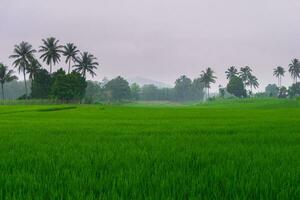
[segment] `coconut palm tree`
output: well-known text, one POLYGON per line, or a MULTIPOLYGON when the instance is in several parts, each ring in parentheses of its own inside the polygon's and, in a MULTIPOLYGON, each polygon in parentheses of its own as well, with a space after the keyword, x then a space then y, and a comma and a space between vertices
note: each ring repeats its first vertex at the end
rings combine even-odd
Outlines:
POLYGON ((205 69, 207 70, 201 72, 200 79, 202 83, 203 81, 204 86, 207 90, 207 98, 209 98, 209 91, 210 85, 211 83, 215 83, 217 77, 215 76, 214 75, 215 72, 210 68, 205 69))
POLYGON ((79 53, 79 49, 78 51, 77 48, 73 43, 67 43, 66 46, 64 46, 63 54, 66 58, 65 62, 68 63, 69 63, 68 73, 70 73, 71 66, 71 62, 72 60, 74 64, 75 63, 77 54, 79 53))
POLYGON ((285 71, 283 67, 280 66, 276 67, 273 71, 273 76, 274 76, 278 78, 278 85, 280 89, 281 86, 281 80, 285 73, 285 71))
POLYGON ((249 80, 249 76, 251 76, 252 70, 249 66, 245 66, 247 67, 242 67, 240 70, 240 77, 246 86, 247 81, 249 80))
POLYGON ((296 84, 297 82, 297 78, 299 78, 300 76, 300 65, 299 60, 295 58, 296 59, 293 59, 289 65, 289 71, 291 75, 295 82, 296 84))
POLYGON ((31 57, 30 62, 27 68, 27 73, 29 73, 29 79, 33 81, 39 69, 41 69, 41 65, 37 59, 33 58, 32 59, 31 57))
POLYGON ((18 68, 19 74, 22 70, 23 73, 25 85, 25 94, 27 99, 28 94, 26 78, 26 71, 31 59, 33 58, 33 54, 36 52, 29 43, 25 42, 21 42, 19 45, 15 45, 13 53, 14 54, 10 56, 10 58, 15 59, 13 63, 14 66, 18 68))
POLYGON ((86 78, 86 74, 88 73, 92 75, 92 77, 93 77, 97 74, 93 71, 98 68, 97 67, 99 64, 94 60, 98 59, 91 54, 87 52, 84 52, 80 54, 80 57, 77 57, 76 60, 76 64, 73 66, 75 67, 75 71, 80 73, 84 78, 86 78))
POLYGON ((246 84, 248 86, 250 86, 251 96, 253 93, 253 87, 254 89, 258 88, 259 85, 257 77, 251 74, 248 76, 248 80, 246 84))
POLYGON ((225 71, 227 79, 230 79, 234 76, 238 76, 238 71, 235 66, 230 66, 232 67, 228 68, 226 72, 225 71))
POLYGON ((43 44, 40 48, 39 52, 44 53, 40 56, 41 60, 42 58, 44 63, 45 61, 47 65, 50 65, 50 74, 52 74, 52 66, 56 64, 60 61, 60 57, 61 57, 60 53, 62 53, 62 50, 63 46, 59 45, 59 40, 53 37, 49 37, 51 38, 44 39, 42 40, 43 44))
POLYGON ((14 71, 13 70, 9 70, 7 66, 6 66, 1 63, 0 64, 0 81, 2 92, 2 97, 3 101, 5 99, 4 90, 4 84, 18 79, 17 76, 13 75, 14 73, 14 71))

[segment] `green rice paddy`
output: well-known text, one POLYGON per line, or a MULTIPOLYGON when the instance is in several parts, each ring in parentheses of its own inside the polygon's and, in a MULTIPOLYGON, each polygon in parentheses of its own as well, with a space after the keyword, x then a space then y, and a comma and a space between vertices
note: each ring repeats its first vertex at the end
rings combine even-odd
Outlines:
POLYGON ((113 106, 95 105, 20 105, 0 106, 0 199, 197 199, 299 199, 300 195, 300 103, 296 100, 250 99, 246 100, 231 100, 189 105, 144 103, 113 106))

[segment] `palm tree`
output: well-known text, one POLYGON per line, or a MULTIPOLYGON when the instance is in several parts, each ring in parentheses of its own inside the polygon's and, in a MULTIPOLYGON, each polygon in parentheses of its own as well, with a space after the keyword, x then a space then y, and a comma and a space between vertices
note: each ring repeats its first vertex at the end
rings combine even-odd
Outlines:
POLYGON ((2 97, 3 101, 5 99, 4 90, 4 84, 18 79, 17 76, 13 75, 14 73, 14 71, 13 70, 9 70, 7 66, 6 66, 1 63, 0 64, 0 81, 2 92, 2 97))
POLYGON ((27 73, 29 73, 29 79, 33 81, 35 79, 35 75, 36 75, 39 69, 41 69, 41 65, 37 59, 33 58, 32 59, 31 57, 30 62, 27 68, 27 73))
POLYGON ((237 76, 238 75, 238 71, 235 66, 230 66, 232 67, 228 68, 226 72, 225 71, 227 79, 231 79, 233 76, 237 76))
POLYGON ((59 42, 60 41, 53 37, 52 37, 45 39, 41 40, 43 41, 43 46, 40 46, 40 48, 39 52, 44 53, 40 56, 41 60, 42 58, 44 63, 45 61, 47 65, 50 65, 50 74, 52 74, 52 65, 54 65, 60 61, 60 53, 62 53, 62 50, 60 50, 64 47, 60 45, 58 45, 59 42))
POLYGON ((251 76, 252 69, 248 66, 244 67, 243 66, 240 70, 240 77, 244 83, 245 85, 249 79, 249 76, 251 76))
POLYGON ((26 93, 25 94, 27 99, 28 92, 27 88, 26 75, 26 70, 30 62, 30 58, 31 60, 33 58, 33 54, 36 52, 29 43, 25 42, 21 42, 19 45, 15 45, 13 55, 10 56, 10 58, 15 59, 13 63, 14 66, 18 68, 19 74, 22 70, 23 73, 25 85, 25 89, 26 93))
POLYGON ((200 79, 202 83, 203 81, 204 86, 207 90, 207 98, 209 98, 209 91, 210 85, 211 83, 215 83, 217 77, 215 76, 214 75, 215 72, 210 68, 205 69, 207 70, 201 72, 200 79))
POLYGON ((284 68, 280 66, 276 67, 273 71, 273 75, 278 78, 278 85, 280 89, 281 86, 281 78, 284 76, 285 72, 284 68))
POLYGON ((65 47, 64 45, 63 55, 67 57, 66 58, 65 62, 68 63, 69 63, 68 73, 70 73, 71 63, 71 61, 75 62, 76 60, 77 53, 79 53, 79 49, 78 51, 77 48, 73 43, 67 43, 65 47))
POLYGON ((291 62, 291 64, 289 64, 289 71, 291 75, 295 82, 296 84, 297 82, 297 78, 299 78, 300 76, 300 65, 299 60, 295 58, 295 60, 294 58, 291 62))
POLYGON ((259 85, 258 80, 254 75, 250 74, 248 77, 248 81, 247 81, 246 85, 250 86, 251 96, 253 93, 252 89, 254 88, 254 89, 258 88, 259 85))
POLYGON ((92 77, 93 77, 97 74, 93 71, 98 68, 97 67, 99 64, 94 60, 98 59, 91 54, 87 52, 85 52, 80 54, 80 57, 77 57, 76 60, 76 64, 74 65, 75 69, 75 71, 81 73, 81 75, 85 78, 86 78, 86 74, 88 73, 92 75, 92 77))

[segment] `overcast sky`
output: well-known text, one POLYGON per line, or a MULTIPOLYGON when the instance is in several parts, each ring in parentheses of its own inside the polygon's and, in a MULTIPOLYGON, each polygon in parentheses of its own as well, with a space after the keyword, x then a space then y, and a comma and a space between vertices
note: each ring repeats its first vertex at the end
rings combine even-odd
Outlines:
MULTIPOLYGON (((83 51, 88 51, 94 54, 99 60, 100 66, 96 80, 101 80, 104 76, 111 78, 120 75, 127 77, 133 77, 140 76, 172 84, 181 74, 185 74, 193 78, 199 75, 201 71, 207 67, 211 67, 215 70, 218 77, 216 88, 218 84, 226 85, 224 70, 233 65, 239 67, 247 65, 251 66, 261 83, 261 91, 267 83, 276 82, 276 80, 272 75, 272 69, 278 65, 287 67, 291 59, 295 57, 300 58, 300 0, 294 0, 83 0, 0 0, 0 61, 10 66, 11 62, 7 57, 12 53, 13 45, 25 40, 29 42, 37 49, 41 43, 41 39, 51 36, 58 38, 62 43, 73 42, 83 51)), ((290 77, 286 76, 282 82, 287 85, 291 82, 290 77)))

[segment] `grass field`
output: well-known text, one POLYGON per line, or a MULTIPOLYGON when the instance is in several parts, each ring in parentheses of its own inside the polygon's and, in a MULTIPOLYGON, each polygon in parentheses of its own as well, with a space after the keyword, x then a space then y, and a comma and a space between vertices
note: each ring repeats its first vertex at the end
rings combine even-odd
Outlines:
POLYGON ((295 100, 232 100, 193 105, 171 105, 139 103, 120 106, 82 105, 78 106, 40 105, 22 105, 0 106, 0 199, 197 199, 299 199, 300 195, 300 102, 295 100))

